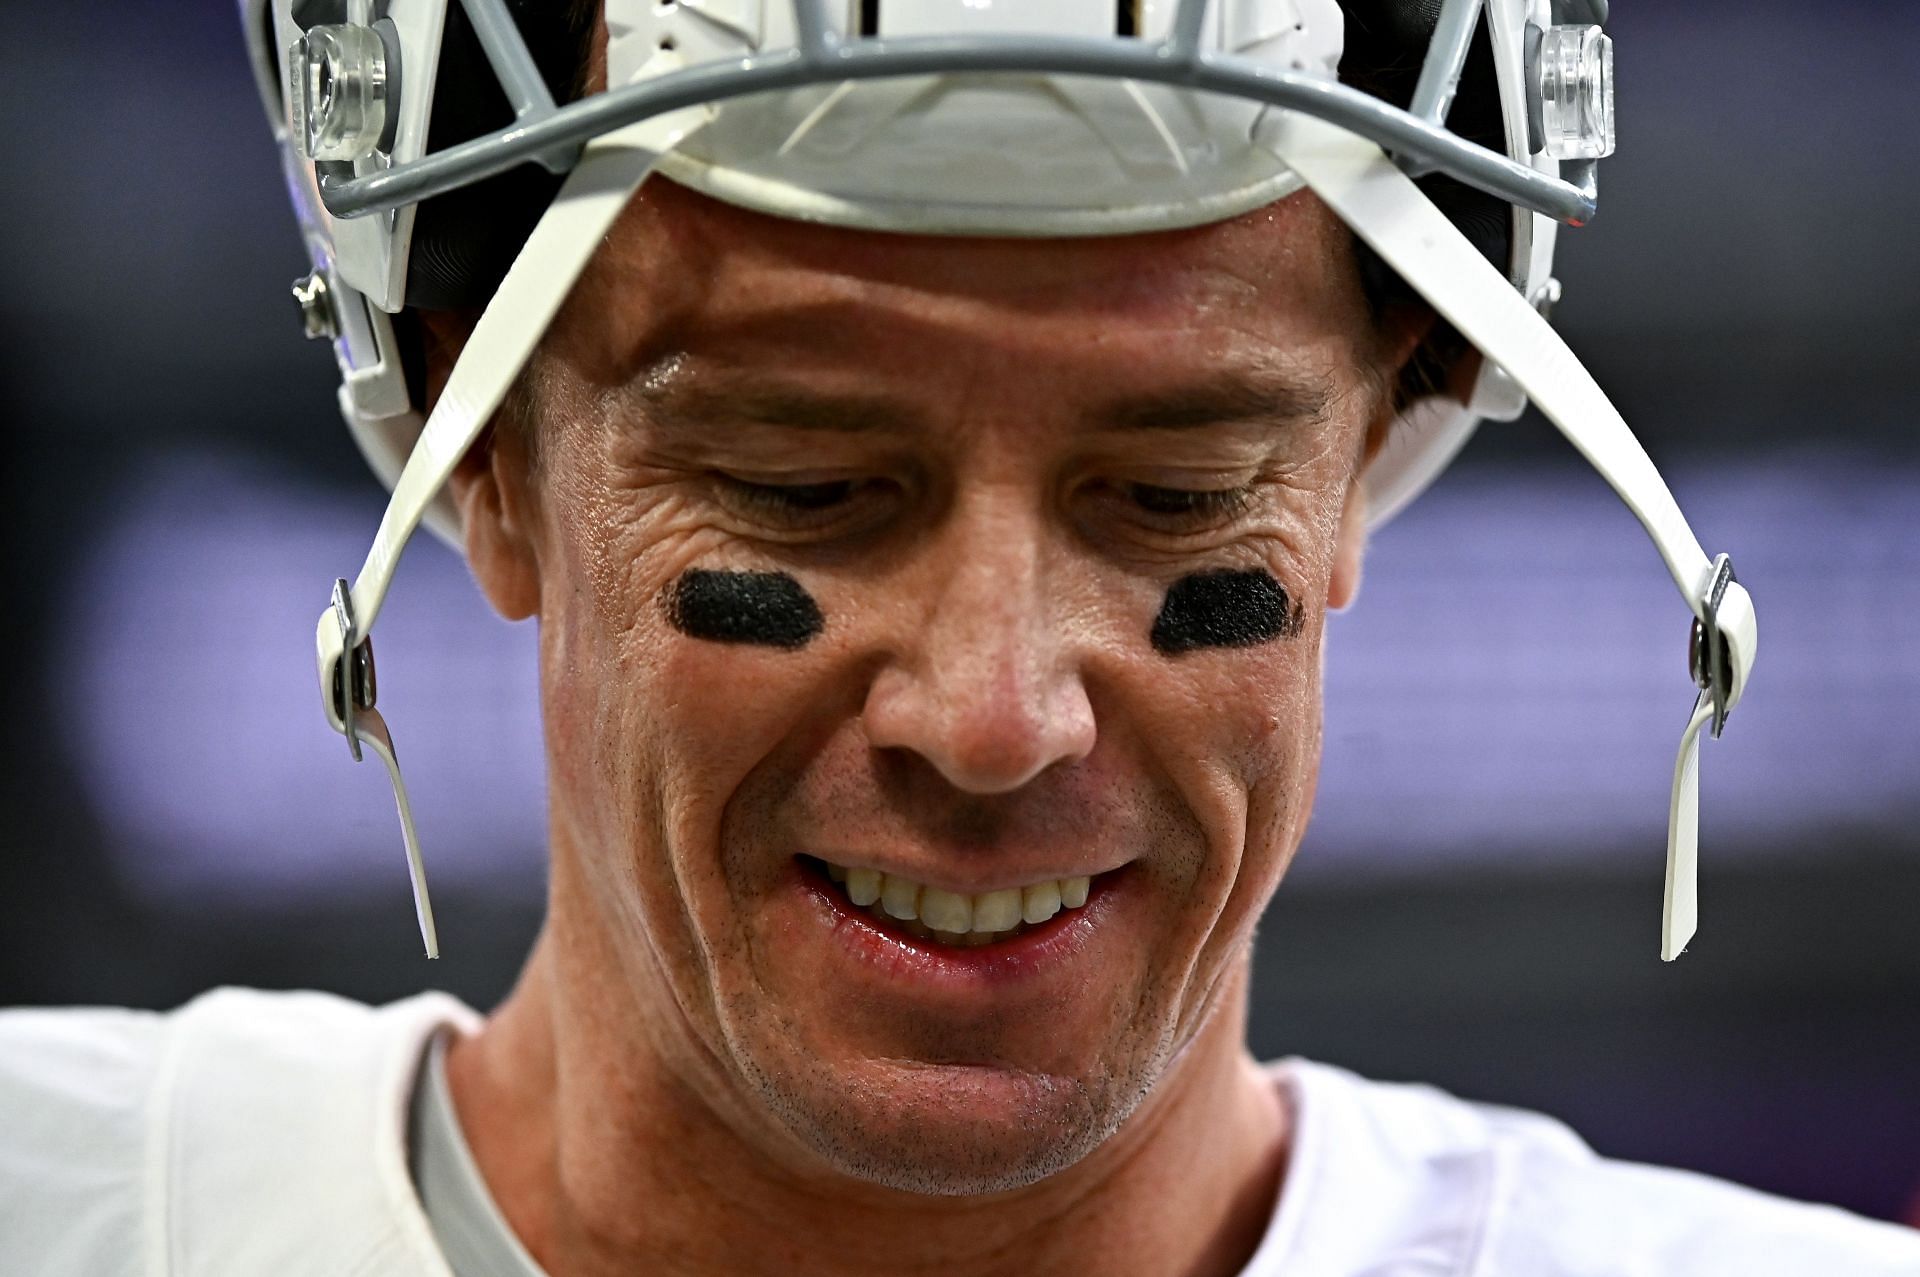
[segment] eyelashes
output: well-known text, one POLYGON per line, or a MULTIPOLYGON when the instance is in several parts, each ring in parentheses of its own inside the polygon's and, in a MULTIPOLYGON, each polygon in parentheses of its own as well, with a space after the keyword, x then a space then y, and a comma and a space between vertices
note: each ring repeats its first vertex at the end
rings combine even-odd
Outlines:
POLYGON ((1218 520, 1238 516, 1252 504, 1252 485, 1221 489, 1186 489, 1136 483, 1120 485, 1127 498, 1143 512, 1177 519, 1200 520, 1218 520))
POLYGON ((765 512, 780 513, 816 513, 829 510, 846 502, 855 490, 855 481, 847 480, 801 484, 772 484, 748 481, 728 476, 720 476, 739 502, 765 512))
POLYGON ((789 541, 825 541, 857 536, 881 526, 899 507, 900 488, 888 479, 853 478, 797 483, 770 483, 715 471, 710 477, 714 503, 747 531, 789 541))

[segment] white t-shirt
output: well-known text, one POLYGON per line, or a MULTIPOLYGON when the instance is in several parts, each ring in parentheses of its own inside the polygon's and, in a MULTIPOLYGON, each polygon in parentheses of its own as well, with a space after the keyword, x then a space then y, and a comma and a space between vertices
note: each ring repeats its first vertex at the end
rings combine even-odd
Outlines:
MULTIPOLYGON (((376 1009, 321 994, 219 990, 168 1014, 105 1010, 12 1011, 0 1014, 0 1274, 62 1277, 452 1277, 408 1172, 408 1110, 425 1049, 438 1028, 473 1029, 479 1018, 452 998, 432 993, 376 1009)), ((1294 1147, 1278 1208, 1245 1277, 1920 1277, 1920 1233, 1860 1219, 1836 1209, 1787 1202, 1693 1174, 1602 1160, 1561 1124, 1536 1115, 1466 1103, 1427 1087, 1377 1084, 1325 1065, 1287 1059, 1272 1070, 1295 1119, 1294 1147)))

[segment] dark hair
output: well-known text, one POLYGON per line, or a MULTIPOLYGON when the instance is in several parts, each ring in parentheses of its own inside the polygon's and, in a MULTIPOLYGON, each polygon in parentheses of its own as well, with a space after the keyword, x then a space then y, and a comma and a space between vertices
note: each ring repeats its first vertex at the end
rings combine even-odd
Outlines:
MULTIPOLYGON (((1339 0, 1346 17, 1345 46, 1340 68, 1342 81, 1403 108, 1410 103, 1441 6, 1441 0, 1339 0)), ((1512 221, 1512 208, 1503 200, 1437 174, 1419 180, 1421 190, 1503 274, 1507 271, 1512 221)), ((1505 154, 1506 139, 1489 38, 1483 24, 1471 44, 1458 91, 1447 118, 1447 127, 1467 140, 1505 154)), ((1402 372, 1394 390, 1396 407, 1439 391, 1453 365, 1471 347, 1451 325, 1438 319, 1402 372)), ((1427 305, 1404 280, 1356 236, 1354 246, 1363 290, 1376 322, 1401 307, 1427 305)))

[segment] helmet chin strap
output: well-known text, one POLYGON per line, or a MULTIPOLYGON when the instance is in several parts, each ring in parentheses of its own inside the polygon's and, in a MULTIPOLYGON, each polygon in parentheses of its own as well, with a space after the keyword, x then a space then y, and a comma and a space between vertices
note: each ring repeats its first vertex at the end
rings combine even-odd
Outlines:
MULTIPOLYGON (((1724 555, 1710 563, 1657 471, 1626 424, 1560 337, 1374 143, 1311 117, 1276 111, 1263 134, 1283 160, 1441 314, 1511 377, 1614 489, 1645 527, 1694 615, 1692 664, 1699 691, 1682 740, 1672 788, 1661 957, 1676 958, 1697 927, 1698 736, 1709 723, 1716 737, 1744 689, 1757 642, 1753 606, 1724 555)), ((422 935, 429 958, 438 956, 436 932, 408 796, 385 723, 375 708, 370 632, 383 604, 401 553, 434 497, 489 421, 611 224, 667 151, 706 122, 706 107, 691 107, 635 123, 592 141, 528 240, 469 339, 397 483, 366 561, 350 589, 341 581, 317 628, 318 673, 328 722, 345 736, 356 761, 369 746, 385 763, 401 819, 422 935)))
POLYGON ((1265 138, 1292 170, 1448 321, 1510 376, 1617 493, 1647 531, 1694 616, 1691 662, 1699 691, 1681 740, 1671 794, 1661 954, 1669 962, 1683 950, 1697 926, 1698 753, 1701 728, 1710 723, 1716 738, 1743 691, 1757 648, 1754 607, 1723 554, 1710 563, 1661 477, 1621 416, 1558 334, 1374 143, 1304 114, 1276 112, 1265 138))
POLYGON ((317 631, 318 671, 328 723, 344 735, 357 762, 365 744, 385 763, 400 815, 423 942, 429 959, 438 956, 437 936, 408 795, 386 725, 375 707, 370 632, 381 610, 401 554, 435 496, 488 423, 605 234, 664 154, 707 120, 706 107, 690 107, 634 123, 593 140, 528 239, 470 336, 399 478, 363 567, 349 589, 344 579, 335 586, 334 605, 321 615, 317 631))

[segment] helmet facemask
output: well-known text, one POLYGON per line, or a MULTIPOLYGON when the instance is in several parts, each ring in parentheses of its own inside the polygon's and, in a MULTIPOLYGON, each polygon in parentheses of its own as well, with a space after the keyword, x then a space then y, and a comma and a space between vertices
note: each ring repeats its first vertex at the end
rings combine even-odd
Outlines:
POLYGON ((457 523, 441 489, 488 423, 593 251, 636 189, 657 171, 719 199, 777 215, 882 232, 1043 237, 1130 234, 1220 221, 1307 187, 1333 209, 1386 269, 1483 357, 1467 396, 1415 396, 1363 476, 1373 521, 1388 519, 1443 468, 1482 416, 1513 418, 1530 399, 1606 479, 1643 524, 1691 611, 1696 697, 1674 772, 1662 957, 1675 957, 1693 932, 1699 733, 1718 733, 1743 690, 1755 648, 1753 609, 1724 555, 1710 562, 1633 433, 1544 317, 1559 291, 1549 272, 1557 224, 1586 222, 1596 206, 1595 160, 1612 148, 1611 53, 1598 0, 1445 0, 1438 6, 1380 3, 1361 31, 1430 32, 1404 109, 1339 79, 1351 28, 1336 0, 1035 0, 983 5, 943 0, 606 0, 608 89, 563 106, 506 0, 312 0, 242 0, 311 258, 309 325, 332 337, 343 374, 342 415, 394 496, 358 579, 340 583, 318 629, 319 674, 329 723, 385 760, 401 811, 427 951, 437 949, 404 785, 373 696, 369 638, 405 543, 423 520, 452 539, 457 523), (491 295, 431 414, 423 414, 393 317, 410 303, 466 302, 491 295), (435 95, 464 93, 472 76, 441 60, 464 21, 514 118, 492 132, 434 149, 435 95), (495 226, 490 254, 442 261, 421 231, 498 182, 506 214, 533 208, 556 179, 559 186, 492 289, 491 266, 519 237, 511 215, 495 226), (1459 108, 1471 138, 1447 126, 1465 72, 1478 67, 1459 108))

